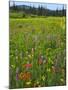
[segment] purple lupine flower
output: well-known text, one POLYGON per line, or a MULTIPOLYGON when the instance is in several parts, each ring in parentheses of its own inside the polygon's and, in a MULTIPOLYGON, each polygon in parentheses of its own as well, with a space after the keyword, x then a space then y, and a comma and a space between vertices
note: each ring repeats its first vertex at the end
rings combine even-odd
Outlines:
POLYGON ((16 73, 16 80, 18 80, 18 73, 16 73))
POLYGON ((18 76, 19 68, 17 66, 16 71, 16 80, 18 80, 18 76))

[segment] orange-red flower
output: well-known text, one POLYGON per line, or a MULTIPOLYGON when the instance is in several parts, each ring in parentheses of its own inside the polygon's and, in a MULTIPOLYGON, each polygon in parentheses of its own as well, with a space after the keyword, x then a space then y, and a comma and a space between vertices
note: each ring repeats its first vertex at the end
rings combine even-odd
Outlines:
POLYGON ((23 66, 26 68, 31 68, 32 66, 32 64, 24 64, 23 66))
POLYGON ((19 79, 22 80, 29 80, 31 77, 31 73, 29 72, 21 72, 19 75, 19 79))

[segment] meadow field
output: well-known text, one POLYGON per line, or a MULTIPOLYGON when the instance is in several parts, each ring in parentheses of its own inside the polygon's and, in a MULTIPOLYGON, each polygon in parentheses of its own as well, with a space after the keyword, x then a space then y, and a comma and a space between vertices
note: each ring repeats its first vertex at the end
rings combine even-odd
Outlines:
POLYGON ((17 19, 11 18, 9 20, 9 28, 10 26, 9 35, 10 39, 9 37, 10 52, 9 56, 10 56, 9 66, 9 70, 10 74, 9 73, 10 84, 10 88, 21 88, 38 87, 56 86, 59 86, 66 85, 66 18, 64 17, 49 17, 43 18, 45 17, 39 17, 41 18, 35 17, 37 18, 15 18, 17 19))

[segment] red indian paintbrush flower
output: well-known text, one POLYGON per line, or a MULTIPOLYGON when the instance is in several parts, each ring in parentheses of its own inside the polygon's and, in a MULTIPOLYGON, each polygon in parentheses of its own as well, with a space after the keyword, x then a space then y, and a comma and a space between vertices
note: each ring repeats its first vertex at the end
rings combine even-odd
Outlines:
POLYGON ((29 72, 21 72, 19 75, 19 79, 22 80, 29 80, 31 77, 31 73, 29 72))
POLYGON ((23 66, 26 68, 31 68, 32 66, 32 64, 24 64, 23 66))

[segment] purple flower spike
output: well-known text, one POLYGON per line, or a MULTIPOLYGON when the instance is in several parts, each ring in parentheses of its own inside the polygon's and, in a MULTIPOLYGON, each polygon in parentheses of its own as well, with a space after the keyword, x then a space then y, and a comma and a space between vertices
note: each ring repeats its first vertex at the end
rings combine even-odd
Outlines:
POLYGON ((18 80, 18 76, 19 68, 17 68, 16 71, 16 80, 18 80))
POLYGON ((18 73, 16 73, 16 80, 18 80, 18 73))

